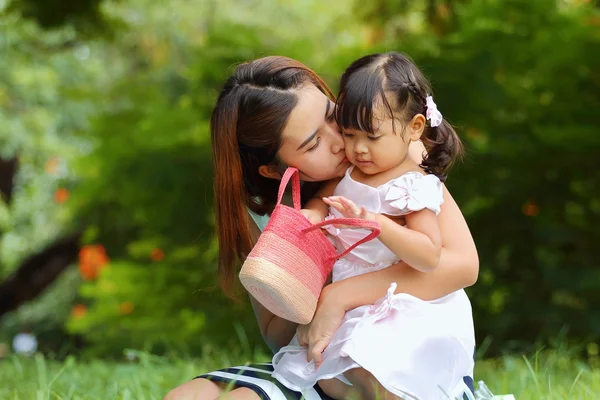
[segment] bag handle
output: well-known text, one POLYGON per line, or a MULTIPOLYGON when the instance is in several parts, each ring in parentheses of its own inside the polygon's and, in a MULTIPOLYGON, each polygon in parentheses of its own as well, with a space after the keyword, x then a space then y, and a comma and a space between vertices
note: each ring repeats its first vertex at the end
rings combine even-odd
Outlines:
POLYGON ((292 179, 292 191, 293 203, 294 209, 299 210, 301 209, 300 190, 300 181, 299 172, 296 168, 288 167, 285 172, 281 180, 278 194, 277 205, 281 204, 286 187, 291 177, 292 179))
POLYGON ((344 256, 357 247, 362 244, 378 237, 381 233, 381 228, 378 222, 355 218, 335 218, 322 221, 316 224, 302 230, 303 234, 323 227, 327 225, 338 224, 349 225, 373 230, 370 234, 353 244, 343 252, 334 257, 334 261, 344 256))

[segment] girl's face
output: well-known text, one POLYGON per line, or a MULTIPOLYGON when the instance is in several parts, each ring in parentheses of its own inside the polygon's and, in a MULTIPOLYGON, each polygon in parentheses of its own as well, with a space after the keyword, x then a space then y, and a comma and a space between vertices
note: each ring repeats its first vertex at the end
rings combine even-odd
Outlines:
POLYGON ((307 85, 298 90, 298 103, 291 113, 283 132, 282 146, 278 153, 279 159, 286 165, 297 168, 301 173, 301 179, 307 181, 324 181, 334 178, 343 176, 346 170, 350 165, 344 150, 344 141, 340 133, 333 114, 335 104, 324 94, 313 85, 307 85))
POLYGON ((407 159, 409 146, 411 142, 419 139, 422 130, 415 126, 414 120, 409 124, 404 124, 397 120, 393 121, 381 107, 374 107, 373 123, 374 127, 374 133, 358 130, 344 129, 343 134, 345 145, 345 152, 348 159, 366 175, 371 175, 387 171, 398 166, 407 159))

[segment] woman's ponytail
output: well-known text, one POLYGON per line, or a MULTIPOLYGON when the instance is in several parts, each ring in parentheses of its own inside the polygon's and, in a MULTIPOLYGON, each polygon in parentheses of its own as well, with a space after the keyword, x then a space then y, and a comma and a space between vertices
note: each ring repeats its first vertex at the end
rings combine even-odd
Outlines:
POLYGON ((216 222, 216 228, 218 240, 218 274, 221 287, 226 294, 231 296, 236 274, 238 261, 244 258, 252 248, 252 243, 248 218, 246 193, 237 137, 237 126, 240 103, 243 99, 238 85, 229 80, 225 86, 218 99, 211 118, 211 134, 215 176, 214 183, 216 222))

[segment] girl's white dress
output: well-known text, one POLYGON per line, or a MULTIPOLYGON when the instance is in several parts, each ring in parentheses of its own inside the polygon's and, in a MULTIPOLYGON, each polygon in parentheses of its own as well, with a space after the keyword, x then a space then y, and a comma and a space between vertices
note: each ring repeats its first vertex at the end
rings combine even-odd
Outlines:
MULTIPOLYGON (((274 372, 273 376, 290 389, 302 391, 313 386, 318 380, 336 378, 349 384, 342 374, 347 370, 362 367, 371 373, 390 392, 404 399, 432 400, 454 398, 461 396, 465 388, 462 378, 473 374, 475 340, 471 304, 463 289, 433 301, 424 301, 404 293, 395 294, 395 282, 375 304, 362 306, 347 312, 342 322, 322 356, 322 364, 316 370, 313 362, 307 363, 307 348, 298 345, 296 337, 273 357, 274 372)), ((438 213, 443 202, 441 181, 433 175, 423 175, 417 172, 409 172, 376 188, 352 180, 350 167, 336 188, 334 195, 343 196, 373 212, 396 216, 427 208, 438 213)), ((378 238, 358 247, 334 265, 331 279, 336 281, 387 267, 400 261, 378 238)), ((328 228, 339 252, 368 234, 366 229, 346 229, 328 228)), ((341 217, 336 210, 331 209, 329 218, 341 217)))

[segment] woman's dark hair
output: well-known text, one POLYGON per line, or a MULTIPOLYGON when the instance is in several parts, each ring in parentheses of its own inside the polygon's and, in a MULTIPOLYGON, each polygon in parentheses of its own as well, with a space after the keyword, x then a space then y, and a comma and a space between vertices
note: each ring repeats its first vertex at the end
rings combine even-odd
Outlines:
POLYGON ((248 208, 261 216, 272 211, 276 202, 279 181, 263 177, 258 170, 260 165, 282 165, 276 157, 282 143, 282 132, 292 111, 298 103, 297 89, 310 84, 315 86, 333 100, 333 95, 325 83, 311 70, 303 64, 287 57, 271 56, 244 63, 238 66, 226 82, 218 97, 211 119, 211 136, 215 174, 214 185, 217 233, 219 250, 218 263, 220 285, 227 294, 231 294, 238 262, 245 258, 253 246, 250 232, 248 208))
MULTIPOLYGON (((336 108, 336 120, 341 129, 351 129, 374 133, 373 116, 374 108, 382 104, 392 120, 399 120, 406 124, 417 114, 427 115, 426 96, 433 96, 430 84, 414 63, 405 55, 395 52, 369 55, 356 60, 348 67, 341 78, 336 108)), ((435 127, 427 125, 421 138, 427 151, 421 166, 427 173, 433 174, 445 181, 449 167, 462 153, 463 149, 460 139, 450 124, 444 119, 440 125, 435 127)))

